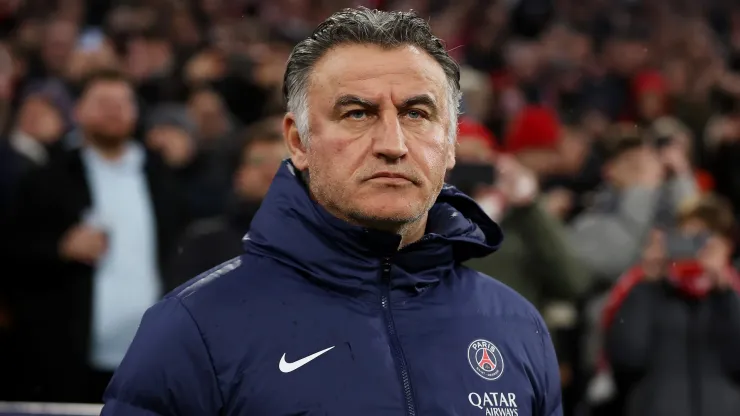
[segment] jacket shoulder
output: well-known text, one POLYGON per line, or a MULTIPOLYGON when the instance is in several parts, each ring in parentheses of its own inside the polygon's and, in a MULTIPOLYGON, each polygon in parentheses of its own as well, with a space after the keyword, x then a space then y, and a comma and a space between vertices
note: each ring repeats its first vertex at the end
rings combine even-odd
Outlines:
POLYGON ((237 256, 214 267, 194 277, 176 288, 166 295, 164 299, 171 298, 185 299, 202 291, 208 291, 213 290, 218 284, 220 279, 229 279, 235 277, 234 275, 240 275, 245 273, 241 268, 246 259, 241 256, 237 256))
POLYGON ((280 263, 275 262, 268 258, 245 253, 220 264, 204 272, 184 283, 169 293, 165 298, 177 298, 196 316, 206 315, 210 316, 221 312, 226 313, 233 313, 233 309, 256 308, 262 304, 261 300, 271 298, 273 293, 280 289, 278 281, 284 281, 280 277, 290 276, 291 271, 282 267, 280 263))
POLYGON ((538 310, 530 301, 513 289, 495 278, 465 266, 462 266, 464 270, 465 278, 470 281, 473 286, 472 290, 476 299, 480 305, 484 305, 489 308, 488 313, 494 316, 526 320, 535 325, 540 329, 545 329, 544 322, 538 310))

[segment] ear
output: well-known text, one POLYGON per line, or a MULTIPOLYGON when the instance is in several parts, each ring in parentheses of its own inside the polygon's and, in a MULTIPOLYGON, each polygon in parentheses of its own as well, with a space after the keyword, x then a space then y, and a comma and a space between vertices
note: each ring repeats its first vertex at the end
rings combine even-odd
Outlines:
POLYGON ((302 141, 296 125, 295 118, 292 113, 287 113, 283 120, 283 136, 293 164, 298 170, 302 171, 308 168, 307 150, 302 141))
POLYGON ((456 156, 457 142, 457 141, 451 143, 450 144, 448 140, 448 146, 446 158, 446 168, 448 171, 453 169, 455 165, 456 161, 455 154, 456 156))

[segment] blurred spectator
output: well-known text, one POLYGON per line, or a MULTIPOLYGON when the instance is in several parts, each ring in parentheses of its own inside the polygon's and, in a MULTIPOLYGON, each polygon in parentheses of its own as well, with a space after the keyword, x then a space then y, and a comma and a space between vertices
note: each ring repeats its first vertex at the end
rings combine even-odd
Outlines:
POLYGON ((618 277, 638 260, 650 230, 657 226, 672 226, 675 221, 675 214, 682 203, 696 196, 698 192, 687 152, 678 140, 661 146, 650 140, 644 131, 632 124, 621 123, 612 127, 602 142, 605 162, 601 168, 604 182, 601 190, 594 194, 588 208, 573 219, 569 234, 570 244, 593 278, 592 296, 585 303, 581 337, 583 350, 580 355, 582 365, 589 370, 596 364, 602 337, 600 318, 605 299, 604 291, 609 290, 618 277))
POLYGON ((209 88, 205 87, 203 88, 194 90, 191 94, 187 103, 190 116, 195 121, 197 129, 197 138, 205 147, 210 148, 217 147, 219 143, 223 144, 235 130, 235 123, 228 109, 222 99, 217 92, 209 88))
POLYGON ((38 61, 32 62, 30 73, 31 78, 48 78, 61 77, 65 76, 66 68, 72 54, 75 50, 79 29, 76 23, 67 19, 55 18, 50 18, 43 26, 41 38, 40 52, 38 61))
MULTIPOLYGON (((226 259, 211 257, 209 247, 223 244, 223 253, 237 254, 260 192, 246 193, 240 184, 264 188, 272 174, 271 162, 259 168, 248 162, 235 173, 235 157, 244 157, 241 128, 285 112, 281 91, 285 64, 295 41, 331 13, 343 7, 411 8, 424 15, 462 67, 460 85, 464 93, 458 152, 460 166, 449 176, 478 199, 490 215, 501 220, 508 234, 500 253, 480 261, 498 270, 491 273, 526 295, 542 309, 554 329, 575 315, 580 325, 572 340, 556 336, 561 362, 584 362, 584 369, 563 369, 567 416, 594 368, 602 340, 599 322, 605 299, 617 278, 638 261, 655 228, 672 230, 680 203, 700 192, 714 192, 728 198, 737 217, 740 211, 740 7, 729 1, 668 0, 664 1, 544 0, 362 0, 210 0, 170 1, 0 0, 0 258, 21 268, 24 279, 0 279, 0 327, 33 366, 28 372, 41 381, 25 396, 48 400, 61 396, 69 381, 55 387, 40 365, 46 361, 87 363, 91 293, 94 268, 44 255, 80 217, 86 208, 100 218, 81 155, 90 152, 89 123, 81 120, 77 98, 89 74, 108 69, 124 72, 133 83, 139 118, 128 143, 142 143, 157 224, 158 261, 180 241, 185 254, 178 261, 198 260, 171 277, 177 282, 226 259), (187 208, 196 221, 184 236, 175 208, 187 208), (57 279, 56 286, 34 285, 52 276, 83 276, 79 279, 57 279), (39 341, 62 345, 51 360, 39 341), (63 331, 72 326, 78 336, 63 331), (527 190, 519 199, 516 188, 527 190)), ((0 366, 0 397, 17 380, 0 366)), ((258 153, 279 149, 277 141, 255 139, 258 153)), ((172 256, 166 254, 167 264, 157 263, 160 279, 169 279, 172 256)), ((0 334, 0 356, 11 344, 0 334)))
POLYGON ((463 67, 461 70, 461 90, 463 94, 464 115, 478 121, 485 121, 491 111, 492 91, 489 78, 483 73, 470 68, 463 67))
POLYGON ((588 284, 588 275, 568 246, 565 228, 541 205, 536 175, 509 155, 499 154, 495 149, 495 138, 482 126, 463 117, 458 136, 459 145, 456 156, 456 166, 451 173, 451 182, 460 186, 472 195, 487 213, 502 226, 507 240, 495 256, 472 260, 468 265, 484 273, 490 273, 522 294, 542 310, 552 300, 573 300, 583 293, 588 284), (459 171, 466 171, 465 182, 455 181, 459 171), (476 171, 480 171, 479 178, 471 178, 476 171), (490 171, 487 177, 483 173, 486 169, 490 171))
POLYGON ((185 220, 177 189, 167 169, 131 137, 137 116, 131 85, 119 72, 105 71, 92 74, 85 82, 75 112, 84 141, 81 149, 69 151, 31 174, 20 184, 11 217, 8 248, 16 267, 12 273, 12 308, 17 322, 19 349, 14 354, 24 366, 18 373, 20 396, 27 399, 66 401, 97 401, 132 339, 144 310, 153 304, 170 285, 163 281, 162 262, 174 249, 174 240, 185 220))
POLYGON ((715 115, 707 124, 707 130, 705 136, 705 144, 707 148, 707 168, 712 174, 716 183, 716 187, 718 192, 728 197, 735 209, 736 215, 740 215, 740 166, 738 162, 740 158, 740 97, 736 97, 727 112, 715 115))
POLYGON ((556 114, 549 109, 538 105, 528 105, 521 109, 511 120, 505 141, 505 147, 507 151, 514 154, 520 163, 532 171, 537 175, 538 180, 548 175, 557 173, 560 167, 560 159, 559 147, 561 136, 561 126, 556 114))
POLYGON ((269 118, 247 128, 243 145, 239 154, 239 165, 234 174, 232 195, 225 211, 225 215, 196 222, 188 228, 183 239, 180 243, 178 253, 170 264, 171 280, 184 282, 202 272, 239 255, 242 251, 241 244, 242 239, 249 229, 252 220, 268 190, 274 176, 281 163, 288 155, 283 141, 281 129, 282 118, 269 118))
POLYGON ((153 108, 148 114, 144 128, 145 142, 149 150, 157 153, 176 176, 179 182, 185 189, 189 211, 192 218, 200 218, 218 213, 222 207, 222 201, 225 197, 224 185, 210 175, 205 160, 205 156, 202 157, 196 141, 197 126, 184 105, 176 103, 164 103, 153 108))
POLYGON ((665 80, 659 71, 644 71, 635 75, 632 81, 631 92, 633 96, 632 99, 636 103, 635 118, 638 123, 644 125, 648 125, 665 114, 667 102, 665 80))
POLYGON ((578 216, 574 221, 571 232, 571 242, 582 260, 588 267, 593 276, 601 281, 612 282, 638 258, 648 231, 657 223, 670 223, 678 205, 696 194, 696 189, 691 166, 684 148, 677 143, 658 149, 648 143, 641 129, 623 123, 615 127, 605 144, 607 156, 603 169, 605 189, 596 195, 592 208, 578 216), (664 205, 666 209, 663 217, 656 216, 664 205))
MULTIPOLYGON (((65 129, 65 123, 60 110, 49 94, 40 91, 29 95, 21 104, 16 119, 16 123, 7 140, 0 141, 0 159, 4 162, 2 187, 0 185, 0 201, 9 201, 15 191, 15 187, 20 178, 35 168, 45 165, 50 160, 50 153, 61 150, 59 142, 65 129)), ((4 206, 8 204, 0 202, 4 206)))
POLYGON ((740 361, 737 354, 740 344, 740 281, 736 271, 730 266, 735 226, 732 209, 725 201, 712 196, 707 196, 682 211, 676 231, 654 231, 645 249, 641 266, 627 273, 608 310, 606 348, 608 361, 620 392, 625 396, 624 415, 719 415, 735 415, 740 405, 740 361))
POLYGON ((167 165, 174 170, 186 169, 195 157, 196 149, 194 139, 196 128, 195 124, 189 116, 185 107, 177 104, 163 104, 153 109, 149 114, 147 122, 145 142, 148 148, 159 153, 167 165))

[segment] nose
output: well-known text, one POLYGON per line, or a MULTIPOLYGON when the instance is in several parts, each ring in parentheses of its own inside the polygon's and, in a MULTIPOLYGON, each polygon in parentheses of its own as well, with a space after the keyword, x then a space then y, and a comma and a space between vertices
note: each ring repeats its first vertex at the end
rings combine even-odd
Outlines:
POLYGON ((382 158, 388 161, 395 161, 403 158, 408 152, 405 135, 400 123, 396 114, 387 114, 382 119, 376 132, 373 143, 373 152, 376 157, 382 158))

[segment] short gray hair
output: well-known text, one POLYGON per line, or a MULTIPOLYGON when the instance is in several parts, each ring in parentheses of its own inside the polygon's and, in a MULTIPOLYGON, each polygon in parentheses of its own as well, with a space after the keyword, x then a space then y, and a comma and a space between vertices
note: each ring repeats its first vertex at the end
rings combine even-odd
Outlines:
POLYGON ((387 12, 360 7, 355 9, 346 9, 335 13, 317 27, 311 36, 297 44, 290 55, 284 77, 283 95, 286 102, 288 111, 294 114, 297 129, 302 140, 305 144, 309 137, 308 103, 307 90, 312 69, 318 60, 333 47, 344 44, 370 44, 390 49, 406 45, 411 45, 422 49, 438 62, 444 71, 448 82, 448 104, 450 125, 447 132, 449 140, 454 142, 457 130, 457 120, 462 96, 460 88, 460 68, 447 52, 442 41, 433 35, 427 22, 413 12, 387 12))

